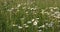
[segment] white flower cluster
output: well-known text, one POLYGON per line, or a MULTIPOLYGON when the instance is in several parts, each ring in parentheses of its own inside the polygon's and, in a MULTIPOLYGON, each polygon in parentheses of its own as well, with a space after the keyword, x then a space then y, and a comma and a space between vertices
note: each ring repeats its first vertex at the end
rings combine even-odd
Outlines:
POLYGON ((23 24, 23 26, 18 25, 14 24, 13 23, 13 27, 18 27, 18 29, 21 29, 25 27, 26 28, 28 28, 30 26, 26 24, 23 24))
POLYGON ((55 26, 54 25, 54 22, 49 22, 51 23, 45 23, 45 24, 38 27, 39 28, 51 27, 55 26))
POLYGON ((43 10, 42 8, 42 14, 46 14, 53 17, 60 19, 60 15, 59 8, 57 7, 48 7, 48 8, 43 10), (48 9, 49 9, 49 10, 48 11, 48 9), (47 10, 47 11, 46 12, 46 10, 47 10))

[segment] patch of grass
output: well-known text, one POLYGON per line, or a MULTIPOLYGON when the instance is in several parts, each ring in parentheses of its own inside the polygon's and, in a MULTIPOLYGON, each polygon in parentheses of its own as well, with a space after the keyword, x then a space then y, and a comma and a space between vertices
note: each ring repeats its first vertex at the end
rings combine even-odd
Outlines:
POLYGON ((60 3, 59 5, 60 1, 59 3, 60 0, 0 0, 0 32, 60 32, 59 29, 60 31, 60 3))

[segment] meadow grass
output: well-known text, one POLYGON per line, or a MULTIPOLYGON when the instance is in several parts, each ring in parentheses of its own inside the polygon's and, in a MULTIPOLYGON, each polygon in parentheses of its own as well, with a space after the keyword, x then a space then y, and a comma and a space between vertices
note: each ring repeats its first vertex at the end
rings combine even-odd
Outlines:
POLYGON ((0 0, 0 32, 60 32, 60 0, 0 0))

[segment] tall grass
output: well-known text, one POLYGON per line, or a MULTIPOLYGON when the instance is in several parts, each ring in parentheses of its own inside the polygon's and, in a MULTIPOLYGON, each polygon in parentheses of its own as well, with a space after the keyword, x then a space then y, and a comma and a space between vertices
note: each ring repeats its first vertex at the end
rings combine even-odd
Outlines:
POLYGON ((0 0, 0 32, 60 32, 60 0, 0 0))

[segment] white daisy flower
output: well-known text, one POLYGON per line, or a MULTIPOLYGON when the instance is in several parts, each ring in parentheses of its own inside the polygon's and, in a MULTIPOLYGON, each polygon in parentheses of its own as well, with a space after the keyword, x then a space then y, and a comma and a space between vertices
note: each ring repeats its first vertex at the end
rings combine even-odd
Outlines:
POLYGON ((38 19, 40 18, 35 18, 38 19))
POLYGON ((33 25, 37 25, 37 21, 35 21, 34 20, 33 25))

